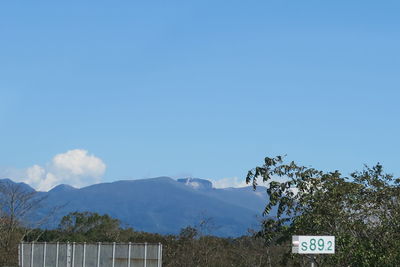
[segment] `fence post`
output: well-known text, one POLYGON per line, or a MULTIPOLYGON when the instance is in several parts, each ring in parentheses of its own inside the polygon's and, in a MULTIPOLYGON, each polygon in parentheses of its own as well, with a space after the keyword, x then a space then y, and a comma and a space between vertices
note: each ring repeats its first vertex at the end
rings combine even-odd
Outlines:
POLYGON ((72 259, 71 262, 72 260, 71 266, 74 267, 75 257, 75 242, 73 242, 72 247, 72 259))
POLYGON ((100 267, 100 258, 101 246, 101 242, 98 242, 97 257, 97 267, 100 267))
POLYGON ((21 262, 21 255, 23 255, 21 252, 22 247, 22 243, 21 242, 18 246, 18 266, 21 267, 22 267, 21 262))
POLYGON ((162 247, 160 242, 158 245, 158 267, 161 267, 162 261, 161 262, 162 255, 161 257, 162 253, 162 247))
POLYGON ((86 257, 86 242, 84 242, 83 247, 83 256, 82 263, 82 267, 83 267, 87 266, 85 265, 86 257))
POLYGON ((59 257, 59 242, 57 242, 56 245, 56 267, 58 267, 59 257))
POLYGON ((44 241, 43 250, 43 267, 45 267, 46 263, 46 249, 47 245, 46 247, 47 243, 45 242, 44 241))
POLYGON ((147 242, 145 243, 144 252, 144 267, 147 267, 147 242))
POLYGON ((67 253, 66 251, 67 256, 66 265, 67 267, 71 267, 71 246, 69 242, 67 242, 67 253))
POLYGON ((115 267, 115 254, 116 242, 113 242, 112 253, 112 267, 115 267))
POLYGON ((128 267, 132 266, 131 265, 131 242, 129 242, 128 245, 128 267))
POLYGON ((31 245, 31 256, 30 267, 33 267, 33 263, 34 251, 34 242, 32 242, 31 245))

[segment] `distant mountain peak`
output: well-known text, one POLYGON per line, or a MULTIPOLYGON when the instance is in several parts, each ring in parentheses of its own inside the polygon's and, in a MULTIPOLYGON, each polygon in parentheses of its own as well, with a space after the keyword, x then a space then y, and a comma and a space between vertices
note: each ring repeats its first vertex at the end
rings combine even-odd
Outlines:
POLYGON ((208 180, 197 178, 181 178, 183 179, 178 179, 177 181, 193 188, 194 189, 207 190, 212 189, 212 183, 208 180))
POLYGON ((65 192, 74 190, 78 190, 77 189, 70 185, 65 184, 62 184, 58 185, 49 191, 50 192, 65 192))
POLYGON ((0 179, 0 184, 16 185, 20 187, 27 192, 33 192, 36 190, 32 188, 32 187, 27 184, 23 182, 15 182, 8 178, 2 178, 4 179, 0 179))

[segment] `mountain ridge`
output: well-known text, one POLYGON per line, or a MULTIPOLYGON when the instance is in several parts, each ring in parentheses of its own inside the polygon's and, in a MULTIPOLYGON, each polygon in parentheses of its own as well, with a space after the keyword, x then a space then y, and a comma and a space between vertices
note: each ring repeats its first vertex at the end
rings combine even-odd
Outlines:
POLYGON ((95 184, 81 188, 75 188, 68 185, 59 185, 47 192, 40 192, 40 195, 45 197, 43 205, 33 217, 50 213, 51 208, 55 206, 62 207, 54 214, 54 218, 42 227, 49 228, 56 228, 61 218, 69 212, 79 211, 81 212, 88 211, 107 214, 120 220, 125 226, 132 227, 136 230, 166 234, 174 234, 179 233, 180 229, 189 226, 193 226, 205 219, 210 219, 213 230, 209 234, 228 237, 233 237, 247 234, 249 228, 259 228, 259 219, 267 202, 265 188, 260 187, 254 192, 252 187, 222 189, 210 187, 211 182, 205 179, 193 178, 184 178, 176 180, 165 176, 146 179, 132 180, 122 180, 106 183, 95 184))

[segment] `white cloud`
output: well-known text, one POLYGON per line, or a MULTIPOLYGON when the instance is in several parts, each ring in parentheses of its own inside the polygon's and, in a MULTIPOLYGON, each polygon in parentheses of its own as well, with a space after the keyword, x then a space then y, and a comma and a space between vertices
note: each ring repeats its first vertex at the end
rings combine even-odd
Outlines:
POLYGON ((37 184, 41 182, 45 176, 46 174, 46 170, 42 167, 38 165, 34 165, 34 166, 27 168, 26 173, 27 179, 23 182, 25 182, 29 184, 37 184))
MULTIPOLYGON (((252 186, 252 181, 248 184, 246 184, 245 178, 231 177, 233 178, 224 178, 217 180, 212 180, 213 186, 215 188, 228 188, 230 187, 237 188, 249 186, 252 186)), ((274 181, 283 182, 287 181, 287 178, 281 177, 274 177, 272 180, 274 181)), ((268 185, 270 181, 266 182, 261 182, 262 178, 257 181, 258 186, 268 186, 268 185)))
MULTIPOLYGON (((101 178, 104 174, 106 169, 105 163, 99 158, 93 155, 88 154, 88 151, 81 149, 75 149, 54 156, 50 163, 49 163, 44 167, 38 165, 34 165, 26 169, 23 173, 23 175, 11 176, 10 178, 27 183, 36 189, 42 191, 47 191, 59 184, 68 184, 75 187, 81 187, 100 182, 101 178)), ((13 173, 16 174, 15 170, 13 173)))
POLYGON ((214 180, 212 181, 214 189, 215 188, 223 188, 234 187, 234 188, 250 186, 252 184, 246 184, 246 183, 245 179, 236 177, 232 177, 234 178, 223 178, 218 180, 214 180))
POLYGON ((93 155, 88 155, 88 151, 80 149, 76 149, 74 150, 70 150, 65 153, 56 155, 52 161, 52 165, 55 169, 69 173, 79 176, 85 176, 98 177, 104 174, 106 167, 102 160, 98 158, 93 155))

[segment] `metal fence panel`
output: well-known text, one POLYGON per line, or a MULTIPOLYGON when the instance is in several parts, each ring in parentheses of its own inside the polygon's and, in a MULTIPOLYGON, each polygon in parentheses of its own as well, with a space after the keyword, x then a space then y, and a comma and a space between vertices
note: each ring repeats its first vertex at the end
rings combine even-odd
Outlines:
POLYGON ((49 246, 47 243, 46 248, 46 254, 45 263, 45 267, 55 267, 56 265, 56 257, 55 257, 52 255, 56 255, 56 246, 52 245, 49 246))
MULTIPOLYGON (((61 244, 59 244, 59 250, 58 259, 56 259, 58 266, 58 267, 62 267, 67 266, 67 262, 70 262, 70 256, 68 252, 68 250, 69 244, 65 243, 61 244)), ((35 266, 28 266, 31 267, 37 267, 35 266)), ((25 267, 24 265, 23 267, 25 267)))
POLYGON ((86 249, 86 266, 97 266, 97 251, 98 245, 96 244, 87 244, 86 249))
POLYGON ((129 246, 125 244, 118 244, 116 245, 115 256, 115 267, 126 267, 128 266, 129 250, 129 246))
POLYGON ((83 256, 84 244, 82 243, 76 243, 74 247, 73 260, 73 267, 83 267, 83 256))
POLYGON ((43 257, 44 247, 40 245, 41 246, 39 246, 35 244, 33 251, 34 251, 33 262, 38 266, 43 266, 43 257))
POLYGON ((32 244, 21 244, 20 247, 20 256, 21 258, 20 263, 24 266, 30 266, 31 256, 32 249, 31 248, 32 244))
POLYGON ((158 255, 159 257, 158 250, 159 252, 158 246, 147 246, 147 267, 158 267, 158 255))
POLYGON ((20 267, 162 267, 162 244, 156 244, 116 243, 47 243, 33 242, 31 243, 21 243, 19 247, 20 267))
POLYGON ((100 266, 107 266, 111 267, 112 265, 112 247, 109 245, 105 245, 101 246, 101 253, 100 262, 100 266))
POLYGON ((132 267, 143 267, 145 266, 143 260, 141 260, 145 258, 145 244, 140 244, 136 245, 133 245, 132 248, 131 255, 132 263, 132 267))

